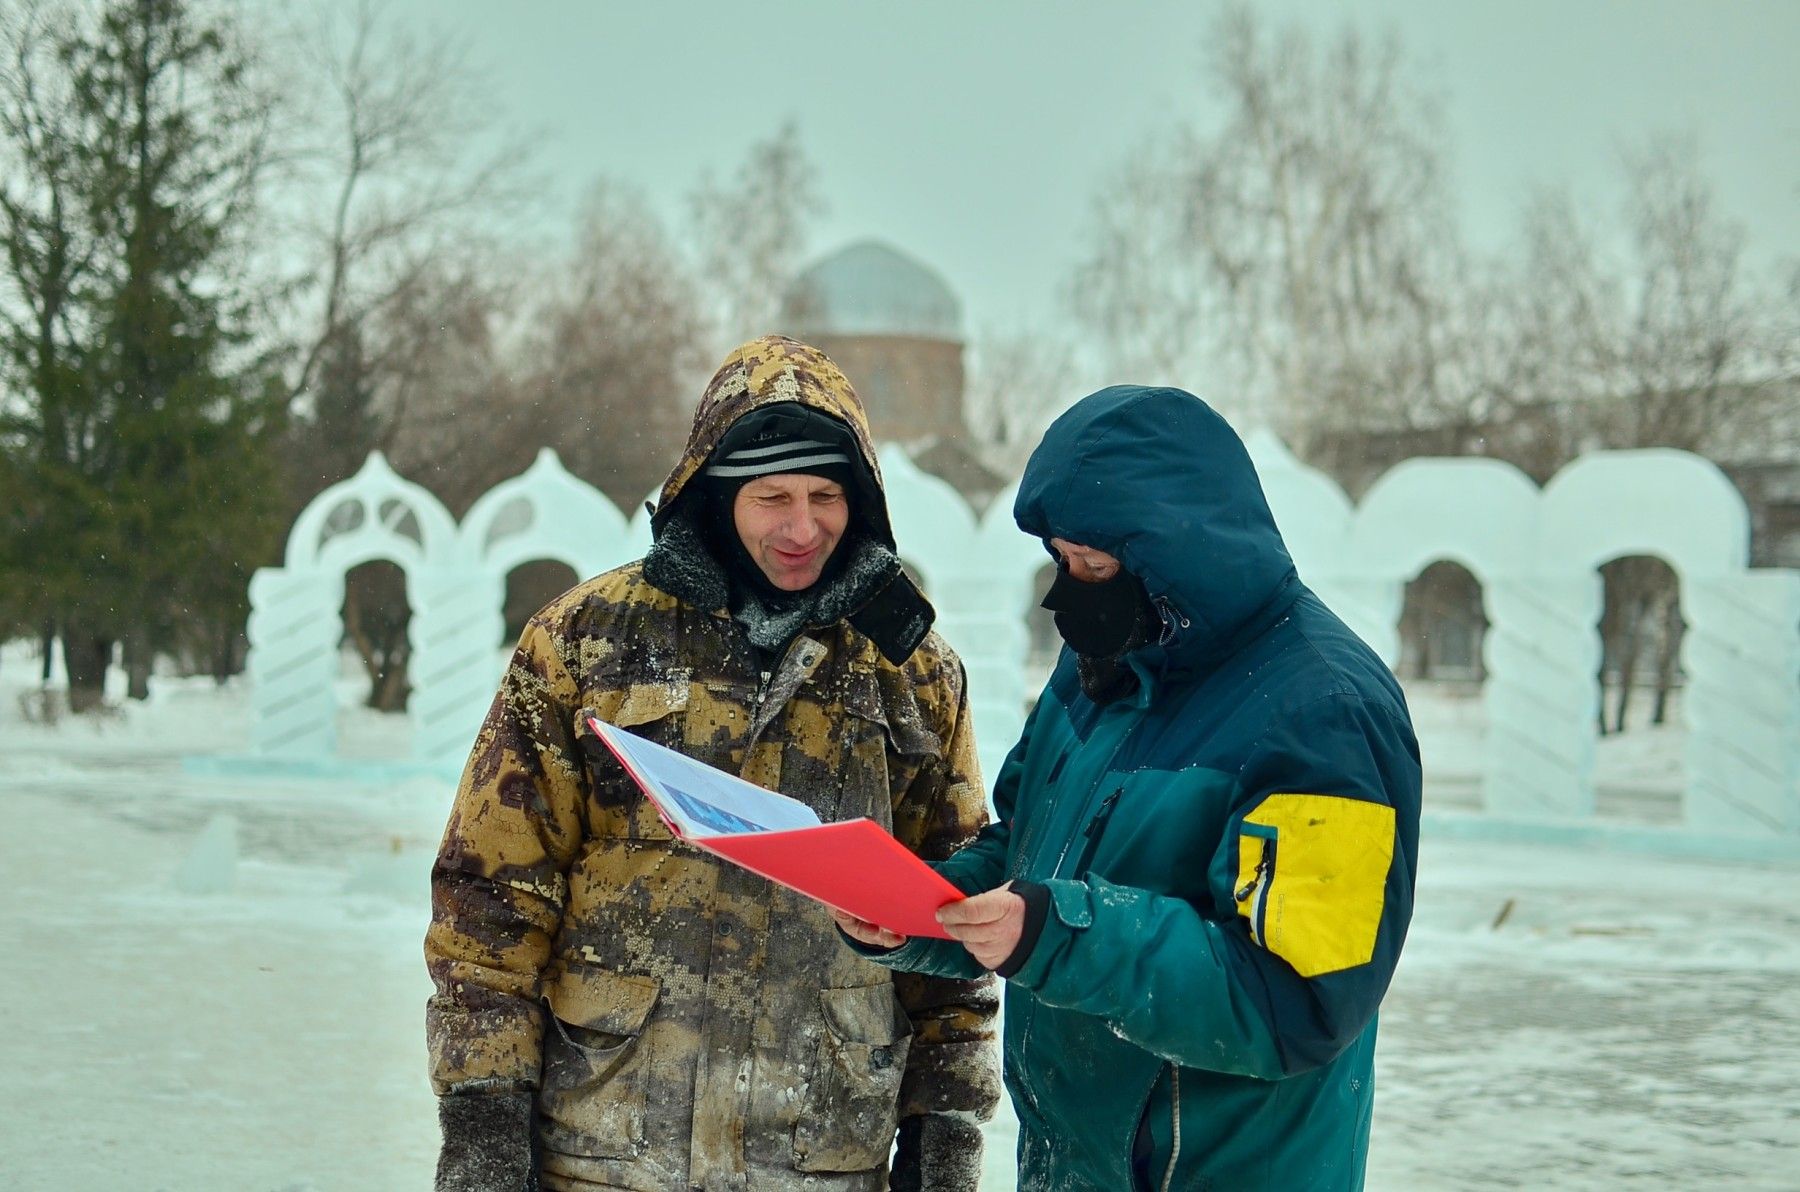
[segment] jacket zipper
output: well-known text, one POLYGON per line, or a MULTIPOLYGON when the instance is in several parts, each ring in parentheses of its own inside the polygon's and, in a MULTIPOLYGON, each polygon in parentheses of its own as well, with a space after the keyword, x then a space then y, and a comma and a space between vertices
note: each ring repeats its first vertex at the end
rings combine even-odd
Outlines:
POLYGON ((1256 869, 1250 881, 1234 893, 1235 901, 1242 902, 1255 896, 1250 909, 1249 921, 1253 942, 1262 947, 1267 947, 1265 940, 1267 903, 1268 890, 1272 885, 1278 839, 1272 832, 1266 836, 1258 836, 1263 845, 1256 869))
POLYGON ((1072 878, 1079 878, 1086 873, 1098 845, 1101 832, 1113 811, 1123 791, 1121 787, 1111 792, 1102 802, 1083 830, 1084 844, 1073 869, 1068 875, 1072 878))
POLYGON ((1190 620, 1174 607, 1167 596, 1158 596, 1151 601, 1159 614, 1161 622, 1158 644, 1164 646, 1169 645, 1177 634, 1177 626, 1184 631, 1191 626, 1190 620))
POLYGON ((1179 1074, 1180 1069, 1178 1065, 1170 1063, 1172 1112, 1172 1140, 1171 1153, 1161 1186, 1160 1192, 1170 1192, 1181 1150, 1181 1104, 1179 1074))
POLYGON ((748 735, 745 742, 745 765, 748 765, 751 751, 760 740, 763 731, 767 729, 767 725, 757 726, 774 677, 780 675, 794 651, 801 635, 797 635, 788 644, 773 668, 759 672, 760 680, 754 697, 748 735))
MULTIPOLYGON (((1097 791, 1101 787, 1106 776, 1112 772, 1113 766, 1125 742, 1130 736, 1137 724, 1133 723, 1125 727, 1113 744, 1108 756, 1095 781, 1093 790, 1097 791)), ((1056 863, 1049 872, 1052 878, 1059 876, 1070 849, 1074 843, 1075 838, 1072 834, 1064 841, 1056 863)), ((1090 827, 1093 816, 1089 815, 1083 817, 1089 820, 1090 827)), ((1104 807, 1104 803, 1101 809, 1096 810, 1096 816, 1104 807)), ((1092 790, 1087 797, 1092 798, 1092 790)), ((1117 792, 1111 797, 1116 798, 1117 792)))

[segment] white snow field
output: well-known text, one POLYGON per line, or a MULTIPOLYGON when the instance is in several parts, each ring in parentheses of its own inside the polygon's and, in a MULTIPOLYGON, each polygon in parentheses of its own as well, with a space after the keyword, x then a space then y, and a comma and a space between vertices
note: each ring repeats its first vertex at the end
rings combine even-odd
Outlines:
MULTIPOLYGON (((183 757, 243 753, 249 724, 244 690, 200 680, 156 679, 150 700, 94 722, 27 723, 19 697, 34 683, 36 662, 17 645, 0 656, 0 1185, 6 1189, 318 1192, 429 1189, 437 1136, 422 1039, 427 870, 451 793, 445 780, 195 775, 183 757)), ((1573 848, 1479 843, 1426 836, 1413 934, 1383 1015, 1369 1184, 1372 1189, 1587 1188, 1800 1188, 1800 873, 1794 865, 1712 862, 1573 848)), ((1602 744, 1603 805, 1646 822, 1672 822, 1680 774, 1680 727, 1641 730, 1602 744)), ((1412 693, 1428 763, 1427 807, 1471 803, 1480 705, 1423 688, 1412 693)), ((405 756, 404 719, 346 710, 345 752, 362 757, 405 756)), ((1011 1190, 1013 1122, 1007 1112, 990 1127, 986 1190, 1011 1190)))

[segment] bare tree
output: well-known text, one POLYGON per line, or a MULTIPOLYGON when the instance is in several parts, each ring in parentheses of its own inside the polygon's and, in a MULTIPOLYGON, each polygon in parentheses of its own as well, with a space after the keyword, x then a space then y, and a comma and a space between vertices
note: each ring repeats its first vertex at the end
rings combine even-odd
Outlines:
MULTIPOLYGON (((1721 212, 1693 139, 1656 135, 1621 155, 1625 197, 1616 233, 1609 237, 1580 216, 1576 200, 1567 191, 1541 193, 1526 211, 1524 243, 1506 301, 1510 399, 1505 418, 1517 462, 1542 481, 1586 449, 1673 447, 1725 462, 1793 454, 1788 344, 1774 313, 1780 306, 1743 267, 1743 229, 1721 212)), ((1606 731, 1622 731, 1633 685, 1648 679, 1655 689, 1655 722, 1661 722, 1674 684, 1682 630, 1675 573, 1659 560, 1618 559, 1605 568, 1605 608, 1601 629, 1607 661, 1603 675, 1613 713, 1601 722, 1606 731)))
POLYGON ((1618 281, 1603 264, 1596 237, 1583 220, 1569 191, 1544 189, 1527 202, 1522 221, 1521 244, 1512 273, 1497 293, 1506 310, 1499 331, 1506 344, 1503 385, 1508 404, 1500 423, 1512 433, 1501 455, 1543 483, 1588 446, 1587 410, 1607 398, 1615 378, 1610 364, 1620 300, 1618 281))
POLYGON ((1465 382, 1445 361, 1460 343, 1445 313, 1445 293, 1465 267, 1449 213, 1438 124, 1432 98, 1410 86, 1400 42, 1393 35, 1374 42, 1347 28, 1321 48, 1298 26, 1269 34, 1247 3, 1224 5, 1207 39, 1206 85, 1225 113, 1213 128, 1191 124, 1140 151, 1099 205, 1100 228, 1070 287, 1076 316, 1086 327, 1152 369, 1191 368, 1212 381, 1221 404, 1276 427, 1304 454, 1345 425, 1364 432, 1372 422, 1402 427, 1423 417, 1419 409, 1466 401, 1465 382))
POLYGON ((592 189, 580 220, 572 259, 545 278, 522 344, 521 385, 537 441, 555 447, 569 469, 601 490, 629 514, 666 474, 687 434, 692 410, 711 355, 705 347, 700 299, 678 250, 641 198, 615 183, 601 181, 592 189))
POLYGON ((1739 448, 1767 410, 1778 354, 1766 315, 1774 306, 1747 278, 1741 261, 1745 235, 1740 224, 1721 215, 1711 183, 1703 177, 1694 139, 1661 137, 1626 155, 1625 167, 1629 184, 1627 210, 1636 267, 1626 281, 1628 302, 1619 355, 1622 391, 1636 400, 1610 403, 1600 432, 1610 446, 1662 445, 1722 454, 1739 448))
POLYGON ((439 292, 428 275, 470 255, 470 245, 483 243, 500 216, 517 207, 526 192, 524 141, 501 138, 481 74, 462 45, 443 35, 417 37, 373 0, 362 0, 346 19, 333 9, 299 34, 301 78, 313 83, 309 102, 295 106, 290 155, 290 191, 309 269, 296 292, 302 314, 294 335, 300 352, 294 376, 303 427, 312 432, 310 459, 326 472, 312 480, 312 491, 354 469, 368 450, 381 444, 396 412, 380 404, 394 389, 386 370, 417 346, 411 339, 394 346, 371 339, 374 326, 404 326, 407 316, 385 319, 391 306, 416 308, 422 293, 439 292))
MULTIPOLYGON (((479 273, 493 255, 487 243, 499 216, 518 208, 526 189, 524 142, 501 138, 483 77, 463 45, 444 35, 415 35, 376 0, 361 0, 352 11, 331 8, 288 36, 299 52, 294 59, 283 193, 290 204, 304 272, 291 286, 290 337, 295 349, 293 447, 286 455, 293 509, 357 469, 369 451, 382 448, 453 503, 475 482, 503 477, 506 438, 454 466, 457 454, 411 410, 414 403, 433 407, 468 445, 489 429, 482 383, 496 370, 468 365, 487 352, 493 288, 479 273)), ((353 573, 346 595, 347 640, 354 644, 371 678, 370 705, 392 711, 404 706, 406 609, 403 591, 390 574, 353 573)))
POLYGON ((518 270, 497 259, 479 258, 422 267, 383 307, 373 322, 373 336, 383 345, 381 405, 386 415, 378 442, 398 470, 431 490, 459 518, 484 491, 528 466, 539 444, 539 425, 514 374, 520 366, 513 342, 523 287, 510 280, 518 270))
POLYGON ((1197 258, 1186 230, 1181 179, 1168 167, 1158 144, 1139 149, 1114 185, 1094 198, 1094 227, 1087 255, 1065 282, 1064 297, 1077 322, 1099 346, 1102 365, 1110 376, 1209 390, 1197 377, 1221 383, 1205 395, 1221 406, 1242 410, 1245 405, 1212 355, 1223 345, 1215 330, 1224 293, 1197 258))
POLYGON ((689 196, 691 231, 713 348, 719 350, 772 330, 783 295, 796 273, 805 249, 809 223, 825 210, 817 189, 817 172, 803 150, 796 124, 789 122, 768 139, 753 144, 728 183, 716 183, 710 173, 703 176, 689 196))
POLYGON ((1784 392, 1784 337, 1770 313, 1779 306, 1742 267, 1743 229, 1721 213, 1692 139, 1661 136, 1623 154, 1621 161, 1626 190, 1619 235, 1609 242, 1579 214, 1579 204, 1566 190, 1537 195, 1525 214, 1523 251, 1508 289, 1508 387, 1515 411, 1534 405, 1558 406, 1565 460, 1585 447, 1672 447, 1729 459, 1764 430, 1784 392))
POLYGON ((1018 476, 1046 427, 1055 416, 1094 387, 1084 377, 1069 342, 1027 332, 987 332, 971 345, 969 374, 965 392, 965 417, 983 462, 1004 478, 1018 476))

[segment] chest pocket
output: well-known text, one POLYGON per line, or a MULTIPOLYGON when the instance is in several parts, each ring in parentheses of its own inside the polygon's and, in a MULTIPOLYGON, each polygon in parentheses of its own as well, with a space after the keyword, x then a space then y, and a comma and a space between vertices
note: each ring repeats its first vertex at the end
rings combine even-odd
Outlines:
POLYGON ((900 683, 884 684, 874 671, 853 671, 847 677, 843 701, 847 715, 843 797, 834 819, 843 819, 865 814, 893 830, 892 818, 903 795, 924 768, 940 761, 943 743, 927 726, 923 710, 910 688, 900 683))
MULTIPOLYGON (((575 729, 586 750, 592 790, 589 833, 596 837, 669 841, 673 837, 655 809, 585 721, 585 711, 575 729)), ((620 684, 615 688, 620 694, 608 722, 643 738, 671 748, 682 749, 685 725, 692 692, 691 673, 681 669, 655 681, 620 684)), ((595 700, 602 707, 612 700, 595 700)))

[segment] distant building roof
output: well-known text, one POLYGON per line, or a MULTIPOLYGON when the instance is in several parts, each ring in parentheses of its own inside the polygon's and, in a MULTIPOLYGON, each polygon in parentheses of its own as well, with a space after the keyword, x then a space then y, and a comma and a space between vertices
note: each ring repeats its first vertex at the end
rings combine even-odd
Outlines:
POLYGON ((783 297, 781 322, 796 334, 907 336, 963 342, 961 304, 944 280, 932 269, 881 242, 871 240, 855 243, 820 260, 798 276, 783 297))

